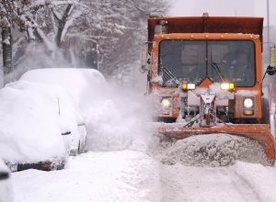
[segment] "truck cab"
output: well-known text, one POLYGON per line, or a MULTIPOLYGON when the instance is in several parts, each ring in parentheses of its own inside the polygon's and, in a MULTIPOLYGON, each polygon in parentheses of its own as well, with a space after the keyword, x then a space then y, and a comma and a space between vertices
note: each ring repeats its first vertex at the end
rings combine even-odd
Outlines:
POLYGON ((223 121, 235 123, 261 123, 262 116, 262 57, 262 18, 245 18, 241 19, 237 17, 212 17, 205 16, 201 17, 192 17, 150 18, 148 22, 149 26, 149 34, 148 53, 151 62, 149 70, 148 92, 158 94, 161 106, 157 106, 161 110, 155 109, 155 115, 156 119, 166 122, 175 122, 178 118, 182 118, 187 121, 200 113, 200 99, 196 91, 189 91, 197 89, 212 91, 216 94, 220 94, 217 98, 215 113, 223 121), (165 103, 170 102, 170 110, 167 106, 162 106, 163 101, 165 103))

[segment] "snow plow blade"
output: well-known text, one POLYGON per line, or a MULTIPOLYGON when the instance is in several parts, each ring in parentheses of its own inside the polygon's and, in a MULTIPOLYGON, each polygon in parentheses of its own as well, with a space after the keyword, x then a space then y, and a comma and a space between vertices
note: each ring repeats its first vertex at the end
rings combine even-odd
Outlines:
POLYGON ((173 138, 181 139, 196 135, 205 135, 216 133, 221 133, 228 134, 245 137, 255 140, 264 148, 264 151, 268 160, 275 163, 276 153, 276 147, 275 140, 269 129, 269 125, 265 124, 254 124, 256 125, 248 124, 224 124, 211 127, 184 127, 181 125, 176 123, 168 124, 164 124, 158 125, 156 129, 160 133, 173 138))

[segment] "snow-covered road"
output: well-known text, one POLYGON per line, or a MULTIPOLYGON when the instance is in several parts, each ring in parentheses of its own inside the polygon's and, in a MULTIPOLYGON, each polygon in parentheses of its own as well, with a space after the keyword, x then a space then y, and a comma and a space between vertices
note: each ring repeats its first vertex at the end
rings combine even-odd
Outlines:
POLYGON ((166 166, 162 169, 161 174, 163 177, 163 202, 172 201, 176 202, 185 201, 193 201, 197 202, 202 201, 215 202, 213 201, 222 202, 220 201, 229 202, 244 202, 248 201, 261 202, 271 202, 276 201, 276 193, 274 192, 276 175, 276 169, 256 164, 252 164, 241 162, 237 162, 235 165, 227 167, 212 168, 192 167, 187 167, 180 165, 170 166, 166 166))
POLYGON ((59 171, 47 172, 33 170, 29 170, 12 174, 12 181, 14 189, 15 198, 15 202, 23 202, 27 201, 31 202, 44 201, 61 202, 65 201, 72 202, 80 201, 85 202, 93 201, 98 202, 161 202, 195 202, 202 201, 206 202, 223 201, 248 202, 272 202, 276 201, 276 171, 275 167, 265 167, 259 164, 254 164, 238 162, 232 166, 213 168, 191 167, 178 164, 169 166, 161 164, 144 153, 139 151, 123 150, 124 151, 106 152, 89 152, 76 157, 71 157, 67 169, 59 171))
POLYGON ((68 168, 60 171, 46 172, 34 170, 29 170, 12 174, 12 179, 15 195, 15 202, 38 202, 51 202, 79 202, 77 201, 85 202, 93 201, 94 202, 124 202, 160 201, 159 173, 158 163, 154 161, 149 157, 143 153, 126 150, 127 151, 105 152, 89 152, 76 157, 71 157, 69 160, 68 168))

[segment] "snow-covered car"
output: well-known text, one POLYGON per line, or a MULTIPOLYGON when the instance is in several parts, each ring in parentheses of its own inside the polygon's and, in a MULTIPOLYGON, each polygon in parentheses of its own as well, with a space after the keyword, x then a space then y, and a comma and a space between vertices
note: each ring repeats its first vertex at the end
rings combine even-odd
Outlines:
MULTIPOLYGON (((20 79, 21 81, 25 81, 38 83, 42 83, 49 86, 55 85, 61 88, 69 95, 70 99, 71 107, 65 104, 60 104, 60 115, 64 122, 69 127, 70 133, 68 136, 63 136, 66 142, 69 142, 70 152, 71 156, 85 151, 85 146, 87 138, 86 121, 83 111, 85 110, 85 105, 88 104, 89 105, 88 97, 92 95, 95 91, 99 90, 99 86, 102 86, 105 82, 104 76, 98 71, 94 69, 82 68, 46 68, 44 69, 39 69, 31 70, 23 74, 20 79)), ((96 100, 96 97, 91 96, 96 100)))
POLYGON ((23 81, 17 81, 19 82, 10 83, 0 90, 0 156, 12 171, 18 171, 30 168, 34 168, 42 170, 47 170, 60 169, 64 168, 68 156, 68 152, 65 145, 61 134, 65 135, 69 133, 69 129, 65 126, 58 113, 59 109, 59 105, 63 100, 54 92, 56 91, 45 86, 23 81))
POLYGON ((12 202, 13 200, 12 190, 10 180, 10 171, 6 165, 4 163, 2 159, 0 159, 0 202, 12 202))

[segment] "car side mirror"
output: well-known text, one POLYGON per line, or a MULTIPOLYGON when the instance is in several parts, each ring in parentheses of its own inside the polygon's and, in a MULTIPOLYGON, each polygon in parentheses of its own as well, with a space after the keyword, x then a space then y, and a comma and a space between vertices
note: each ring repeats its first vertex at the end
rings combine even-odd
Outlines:
POLYGON ((140 70, 141 73, 144 73, 149 70, 149 66, 151 62, 150 59, 150 57, 148 53, 148 43, 143 43, 145 44, 142 44, 140 51, 140 61, 141 65, 140 70))

